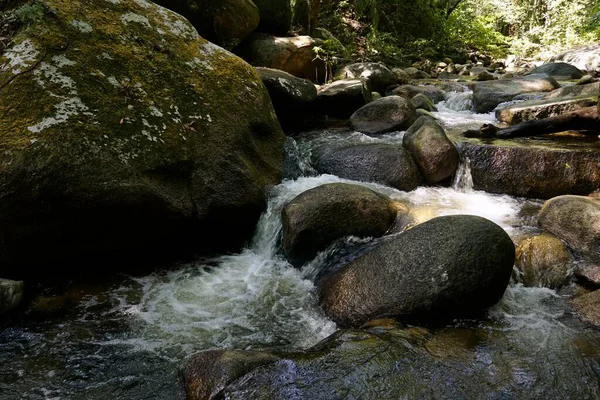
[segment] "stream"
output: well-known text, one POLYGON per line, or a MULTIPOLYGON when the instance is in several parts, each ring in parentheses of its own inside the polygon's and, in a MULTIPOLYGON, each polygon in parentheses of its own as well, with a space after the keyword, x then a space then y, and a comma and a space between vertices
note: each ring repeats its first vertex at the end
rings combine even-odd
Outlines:
MULTIPOLYGON (((376 138, 341 130, 309 132, 287 142, 286 180, 270 190, 268 208, 259 221, 252 241, 241 253, 200 260, 169 271, 138 277, 123 276, 109 285, 81 285, 70 288, 66 296, 32 308, 24 315, 0 331, 0 399, 176 399, 185 397, 179 371, 185 359, 198 351, 217 348, 254 349, 261 348, 304 349, 314 345, 336 331, 336 326, 319 309, 313 282, 318 272, 333 259, 340 259, 349 247, 365 246, 370 240, 350 238, 335 244, 301 269, 294 269, 283 257, 280 244, 281 225, 280 212, 285 203, 304 191, 326 183, 351 182, 331 175, 320 175, 311 167, 322 146, 359 142, 401 143, 403 133, 392 133, 376 138)), ((600 396, 598 388, 600 333, 577 321, 562 295, 546 288, 526 288, 513 281, 500 303, 489 311, 488 318, 494 323, 485 325, 512 348, 499 359, 504 363, 522 367, 523 385, 542 376, 544 384, 577 392, 581 386, 591 386, 596 397, 600 396), (544 353, 546 362, 536 366, 540 354, 544 353)), ((407 193, 376 184, 355 182, 403 202, 423 221, 439 215, 470 214, 483 216, 502 226, 514 240, 537 232, 536 215, 543 202, 473 191, 467 159, 463 161, 452 188, 422 187, 407 193)), ((496 121, 493 114, 474 115, 470 110, 470 92, 452 93, 448 100, 438 104, 437 117, 442 120, 451 137, 453 133, 496 121)), ((488 351, 500 351, 493 342, 488 344, 488 351)), ((497 367, 490 358, 490 368, 497 367)))

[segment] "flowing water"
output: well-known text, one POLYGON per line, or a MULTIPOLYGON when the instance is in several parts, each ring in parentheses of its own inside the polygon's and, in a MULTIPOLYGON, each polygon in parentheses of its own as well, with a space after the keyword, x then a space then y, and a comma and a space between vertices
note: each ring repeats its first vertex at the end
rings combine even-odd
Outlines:
MULTIPOLYGON (((303 268, 295 270, 282 256, 280 243, 281 229, 280 213, 284 204, 306 190, 326 183, 351 181, 316 173, 313 164, 322 147, 357 142, 401 143, 403 132, 396 132, 376 138, 345 131, 320 131, 306 134, 296 141, 290 139, 287 144, 286 181, 270 190, 268 208, 259 221, 251 244, 242 253, 201 260, 164 272, 141 277, 121 277, 115 284, 104 287, 73 287, 67 295, 31 309, 27 314, 0 331, 0 399, 125 399, 184 398, 179 369, 187 357, 200 350, 222 348, 248 349, 259 348, 303 349, 314 345, 334 332, 337 328, 318 308, 313 279, 334 259, 339 263, 351 249, 369 245, 370 240, 351 238, 336 243, 303 268), (52 301, 62 306, 51 308, 52 301)), ((511 339, 523 360, 531 359, 529 352, 549 351, 553 353, 554 372, 542 372, 550 379, 562 378, 566 385, 597 379, 598 371, 596 353, 588 350, 597 347, 599 334, 573 321, 564 298, 550 290, 512 285, 499 305, 491 309, 489 317, 497 331, 511 339), (584 366, 580 371, 570 371, 574 364, 584 366), (572 347, 574 340, 581 347, 572 347)), ((535 216, 542 202, 486 193, 473 190, 468 160, 463 161, 452 188, 423 187, 408 193, 371 183, 353 182, 370 188, 407 204, 416 218, 422 221, 438 216, 458 213, 480 215, 498 223, 516 240, 523 235, 537 233, 535 216)), ((439 104, 437 114, 448 130, 459 130, 494 121, 493 115, 477 115, 470 112, 471 92, 452 94, 448 100, 439 104)))

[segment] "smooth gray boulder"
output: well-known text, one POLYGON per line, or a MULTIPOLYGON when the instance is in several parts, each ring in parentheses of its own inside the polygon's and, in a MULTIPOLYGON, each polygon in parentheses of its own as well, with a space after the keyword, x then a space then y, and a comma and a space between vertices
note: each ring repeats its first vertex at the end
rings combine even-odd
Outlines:
POLYGON ((330 84, 322 86, 318 91, 318 110, 320 113, 339 118, 348 118, 357 110, 371 101, 371 93, 370 86, 367 80, 361 79, 349 79, 345 80, 336 81, 330 84))
POLYGON ((459 155, 455 146, 447 136, 443 128, 433 118, 426 116, 421 116, 408 130, 405 134, 403 140, 403 146, 411 153, 426 181, 431 184, 435 184, 441 182, 454 175, 458 167, 459 161, 459 155))
POLYGON ((374 249, 354 260, 339 270, 325 277, 319 288, 320 303, 328 316, 342 327, 356 327, 382 315, 409 317, 450 317, 463 316, 486 309, 500 300, 509 282, 515 258, 515 249, 512 241, 503 229, 489 220, 477 216, 456 215, 435 218, 382 242, 374 249))
POLYGON ((587 84, 583 85, 579 85, 565 86, 547 93, 545 97, 547 99, 552 99, 573 97, 586 96, 596 96, 600 94, 600 82, 594 82, 587 84))
POLYGON ((358 109, 350 118, 350 124, 353 129, 359 132, 375 135, 389 132, 406 130, 414 123, 417 118, 416 110, 409 100, 399 96, 387 96, 373 101, 358 109))
POLYGON ((347 236, 368 237, 378 237, 384 235, 395 221, 397 212, 393 202, 388 198, 369 189, 359 185, 340 183, 335 183, 318 186, 302 193, 285 205, 282 211, 283 237, 283 250, 289 261, 295 266, 299 266, 315 257, 317 253, 327 248, 333 241, 347 236))
POLYGON ((445 100, 446 96, 444 91, 435 87, 431 85, 420 86, 414 85, 401 85, 391 89, 387 91, 386 95, 395 95, 410 99, 414 97, 419 94, 423 94, 428 97, 435 103, 445 100))
POLYGON ((580 70, 576 67, 568 63, 562 62, 555 62, 553 63, 548 63, 535 68, 531 70, 530 74, 546 74, 555 78, 556 79, 578 79, 582 78, 585 74, 580 70))
POLYGON ((404 191, 414 190, 423 181, 420 173, 410 153, 401 145, 377 143, 351 145, 330 150, 324 153, 317 162, 315 167, 320 173, 336 175, 342 178, 359 181, 380 183, 404 191))
POLYGON ((589 197, 581 196, 566 195, 553 198, 547 201, 542 208, 538 217, 538 223, 541 228, 551 233, 561 239, 572 249, 583 254, 591 256, 596 259, 600 258, 600 200, 589 197))

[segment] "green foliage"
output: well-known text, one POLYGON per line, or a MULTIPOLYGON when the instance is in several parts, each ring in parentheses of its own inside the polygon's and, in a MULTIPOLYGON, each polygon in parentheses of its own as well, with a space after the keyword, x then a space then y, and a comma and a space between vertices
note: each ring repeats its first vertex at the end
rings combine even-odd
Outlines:
POLYGON ((26 4, 16 9, 12 12, 15 18, 20 22, 24 24, 29 24, 36 21, 42 19, 45 13, 45 10, 43 5, 39 3, 35 3, 31 4, 26 4))

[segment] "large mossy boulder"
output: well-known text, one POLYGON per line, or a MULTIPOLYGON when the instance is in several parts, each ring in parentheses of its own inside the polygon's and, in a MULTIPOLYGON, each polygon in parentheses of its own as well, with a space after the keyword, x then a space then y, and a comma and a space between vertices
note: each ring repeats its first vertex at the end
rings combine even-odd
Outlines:
POLYGON ((583 108, 596 106, 598 103, 598 95, 594 96, 587 96, 571 98, 561 98, 551 99, 533 100, 522 102, 504 107, 497 107, 495 114, 497 119, 502 122, 512 125, 517 124, 521 122, 547 118, 557 116, 562 114, 579 110, 583 108))
POLYGON ((403 140, 403 146, 411 153, 426 181, 431 184, 439 183, 453 176, 458 168, 459 162, 459 155, 455 146, 447 136, 443 128, 433 118, 426 116, 421 116, 408 130, 405 134, 403 140))
POLYGON ((583 77, 584 73, 576 67, 568 63, 562 62, 556 62, 544 64, 531 70, 530 74, 546 74, 556 79, 579 79, 583 77))
POLYGON ((372 90, 381 94, 384 95, 388 87, 397 83, 398 79, 396 75, 382 63, 355 63, 346 66, 339 71, 336 76, 337 80, 346 79, 367 79, 370 83, 372 90))
POLYGON ((525 239, 519 244, 516 250, 516 266, 520 273, 520 279, 524 285, 533 287, 538 286, 559 289, 569 281, 572 266, 571 261, 571 257, 565 244, 555 236, 546 233, 525 239))
POLYGON ((473 85, 473 102, 474 110, 478 113, 487 113, 492 111, 501 103, 510 101, 518 95, 526 93, 541 92, 549 92, 560 87, 560 84, 553 78, 549 76, 536 74, 517 79, 487 81, 485 82, 478 82, 473 85))
POLYGON ((423 179, 410 153, 400 145, 377 143, 368 144, 358 144, 332 149, 323 153, 317 162, 315 167, 320 173, 336 175, 342 178, 359 181, 380 183, 404 191, 410 191, 416 189, 423 179))
POLYGON ((315 257, 318 252, 323 250, 336 240, 347 236, 368 237, 378 237, 384 235, 394 222, 397 214, 395 205, 390 199, 367 188, 357 185, 341 183, 333 183, 320 186, 304 192, 288 203, 282 210, 283 236, 283 249, 289 261, 294 265, 299 266, 315 257))
POLYGON ((285 129, 292 130, 301 129, 304 123, 304 119, 312 112, 317 99, 317 90, 314 84, 309 80, 296 77, 283 71, 260 67, 256 68, 260 76, 263 83, 267 89, 280 122, 285 129))
POLYGON ((496 144, 477 142, 463 142, 459 145, 462 154, 470 160, 470 166, 475 189, 482 190, 492 193, 501 193, 521 197, 548 199, 557 196, 568 194, 582 194, 586 195, 597 189, 600 181, 600 153, 586 148, 567 148, 556 145, 527 145, 507 141, 496 144))
MULTIPOLYGON (((251 34, 259 26, 260 16, 259 9, 253 0, 153 0, 153 2, 180 14, 192 23, 202 37, 224 47, 233 48, 251 34)), ((149 4, 149 0, 141 0, 137 3, 145 7, 149 4)), ((118 5, 121 1, 107 1, 118 5)))
POLYGON ((538 219, 538 223, 540 227, 561 239, 572 249, 595 258, 600 258, 600 200, 589 197, 565 195, 548 200, 541 209, 538 219))
MULTIPOLYGON (((56 277, 66 270, 69 261, 79 263, 148 252, 150 248, 153 257, 187 246, 203 246, 204 251, 237 246, 250 234, 265 205, 265 187, 278 183, 282 174, 284 137, 266 91, 256 71, 241 59, 202 38, 183 17, 147 1, 124 0, 117 2, 44 0, 44 16, 20 28, 6 50, 0 56, 0 148, 0 275, 33 279, 44 270, 56 277)), ((102 273, 114 268, 114 263, 103 263, 102 273)))
POLYGON ((375 249, 356 259, 341 269, 324 278, 319 289, 320 302, 327 315, 341 326, 359 326, 370 320, 382 315, 390 315, 406 317, 454 317, 480 311, 493 305, 500 300, 509 282, 515 258, 515 249, 511 239, 504 230, 489 220, 474 216, 459 215, 435 218, 379 244, 375 249))
POLYGON ((291 1, 285 0, 253 0, 260 12, 260 23, 258 29, 259 31, 282 36, 286 35, 290 29, 292 17, 291 1))
POLYGON ((363 79, 350 79, 337 81, 327 85, 323 85, 318 91, 318 111, 326 115, 338 118, 348 118, 356 111, 371 101, 372 97, 369 82, 363 79))
POLYGON ((352 114, 350 118, 350 124, 352 128, 358 132, 375 135, 395 131, 400 131, 408 129, 417 119, 417 115, 416 110, 409 100, 399 96, 387 96, 373 101, 365 105, 352 114))
POLYGON ((307 36, 285 37, 277 37, 269 35, 256 33, 252 35, 243 43, 235 49, 235 52, 252 65, 258 67, 263 67, 281 70, 301 78, 308 79, 314 82, 323 82, 325 74, 325 64, 319 59, 315 58, 314 48, 319 45, 320 41, 307 36))

